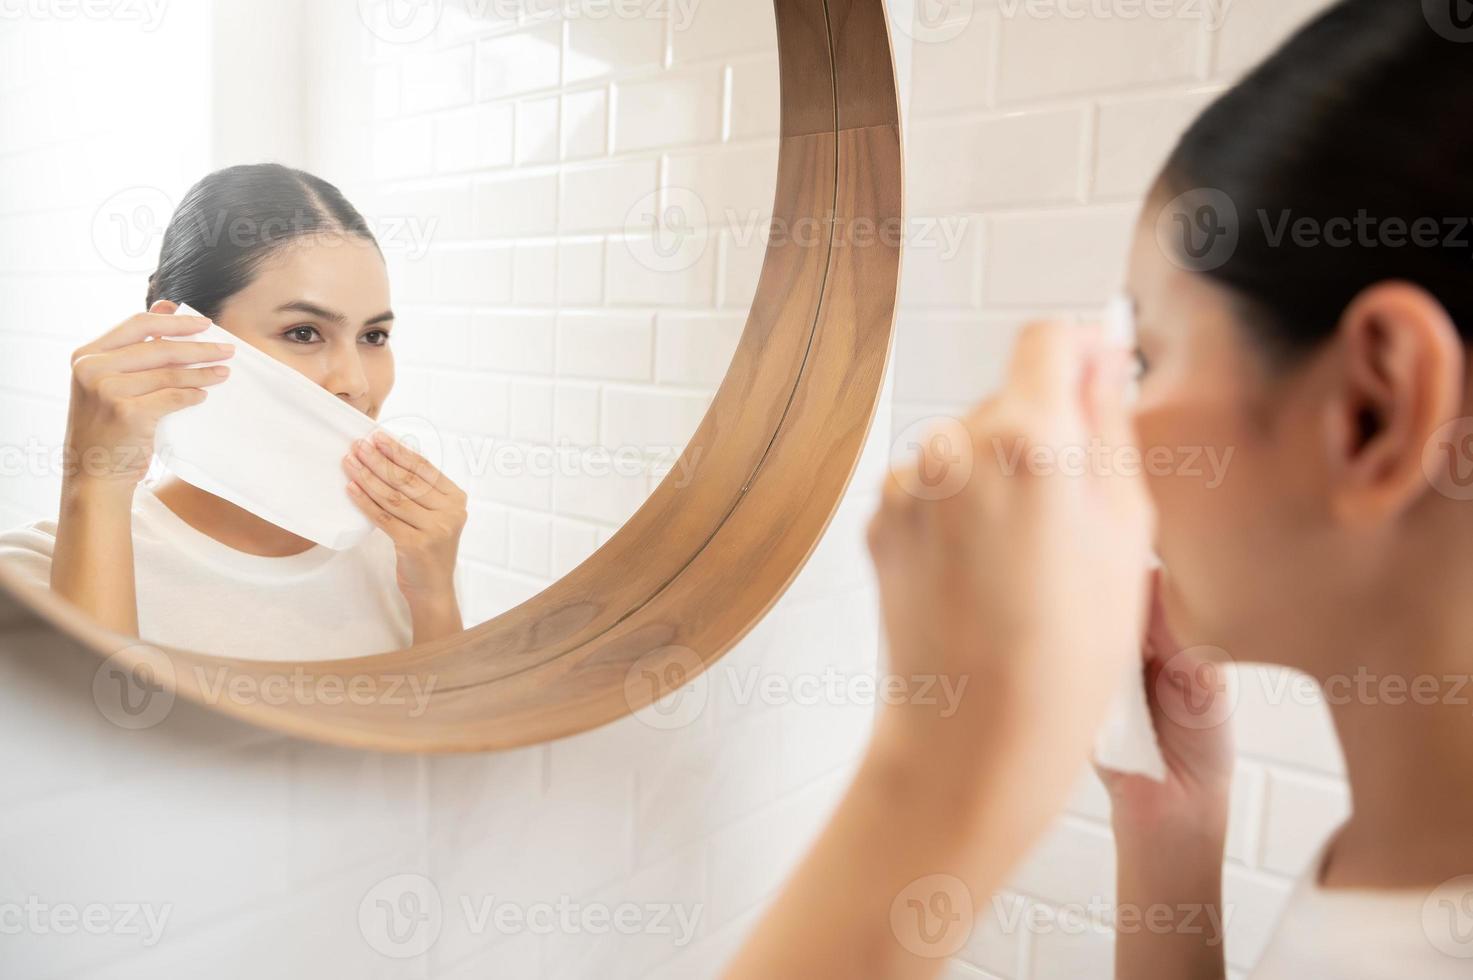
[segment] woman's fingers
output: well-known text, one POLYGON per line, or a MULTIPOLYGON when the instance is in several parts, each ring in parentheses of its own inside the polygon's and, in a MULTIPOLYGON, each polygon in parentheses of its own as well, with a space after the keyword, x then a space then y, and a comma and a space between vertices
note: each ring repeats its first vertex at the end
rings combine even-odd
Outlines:
POLYGON ((412 473, 425 483, 442 493, 453 495, 458 489, 452 481, 424 457, 383 430, 378 430, 371 435, 370 440, 387 458, 412 473))
POLYGON ((170 388, 204 388, 221 383, 227 379, 230 370, 223 366, 188 368, 174 367, 109 375, 97 382, 95 389, 98 394, 115 401, 139 396, 170 388))
POLYGON ((124 321, 97 339, 74 352, 72 359, 74 363, 81 356, 102 353, 142 342, 150 337, 184 336, 201 332, 210 325, 210 321, 203 317, 180 316, 150 313, 136 315, 124 321))
MULTIPOLYGON (((411 491, 405 489, 399 481, 407 479, 419 479, 380 457, 376 461, 371 452, 356 450, 345 457, 344 466, 353 481, 350 492, 354 485, 383 510, 413 527, 420 528, 427 526, 430 512, 411 491)), ((420 481, 415 485, 421 497, 430 491, 427 485, 420 481)))
POLYGON ((1059 319, 1029 322, 1021 331, 1014 350, 1003 391, 1004 401, 1041 412, 1059 421, 1078 422, 1089 355, 1099 343, 1098 325, 1080 325, 1059 319))
POLYGON ((83 355, 74 361, 73 374, 85 386, 109 376, 182 365, 205 364, 233 357, 235 345, 187 341, 169 341, 165 342, 141 342, 110 351, 83 355))

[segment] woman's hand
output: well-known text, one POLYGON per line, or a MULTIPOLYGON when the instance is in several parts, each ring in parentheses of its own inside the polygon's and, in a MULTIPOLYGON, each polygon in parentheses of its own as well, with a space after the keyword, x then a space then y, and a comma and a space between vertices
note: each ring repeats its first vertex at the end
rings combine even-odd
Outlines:
POLYGON ((464 629, 453 585, 460 538, 467 520, 467 495, 427 460, 380 429, 367 440, 358 440, 343 462, 350 479, 347 491, 360 509, 391 538, 396 548, 398 585, 409 604, 414 621, 415 643, 455 634, 464 629))
POLYGON ((1117 836, 1159 841, 1162 835, 1188 835, 1219 843, 1226 837, 1229 797, 1235 762, 1235 751, 1228 715, 1230 707, 1224 670, 1210 659, 1205 648, 1183 648, 1167 628, 1159 595, 1160 574, 1152 577, 1152 604, 1144 648, 1147 696, 1167 771, 1164 782, 1096 767, 1112 801, 1112 817, 1117 836))
POLYGON ((184 366, 222 360, 233 355, 234 346, 190 341, 150 342, 147 337, 190 335, 204 330, 210 323, 205 318, 172 316, 177 304, 159 300, 148 313, 135 315, 72 354, 72 382, 65 444, 68 492, 83 487, 111 487, 129 496, 149 470, 158 422, 166 415, 205 400, 208 388, 225 380, 230 370, 222 365, 191 367, 184 366))
POLYGON ((1151 513, 1138 465, 1128 466, 1133 435, 1123 403, 1126 357, 1102 352, 1099 332, 1063 323, 1030 325, 1020 337, 1004 389, 963 419, 950 446, 938 437, 923 447, 919 470, 892 473, 868 535, 878 574, 892 673, 915 697, 886 700, 870 751, 826 830, 753 934, 727 975, 732 980, 773 977, 933 978, 968 939, 976 914, 1066 800, 1086 762, 1120 675, 1139 650, 1145 620, 1151 513), (934 697, 946 684, 960 699, 934 697), (943 475, 960 465, 955 485, 943 475))
POLYGON ((229 370, 222 366, 186 367, 230 357, 234 346, 192 341, 148 342, 147 337, 191 335, 209 326, 204 318, 171 316, 177 305, 160 300, 147 314, 137 314, 73 353, 71 390, 64 449, 65 466, 50 577, 51 589, 106 628, 130 637, 138 634, 131 509, 135 489, 150 467, 158 423, 164 416, 204 400, 207 388, 224 380, 229 370))
POLYGON ((1228 717, 1232 705, 1225 672, 1207 656, 1207 648, 1183 648, 1168 629, 1161 607, 1159 574, 1153 578, 1153 602, 1144 647, 1148 699, 1167 771, 1164 782, 1096 767, 1111 797, 1117 856, 1117 903, 1136 916, 1148 908, 1172 908, 1192 916, 1166 930, 1123 932, 1116 938, 1116 980, 1150 980, 1162 976, 1213 979, 1225 976, 1222 924, 1222 868, 1228 831, 1230 791, 1236 757, 1228 717))
POLYGON ((934 754, 943 767, 959 766, 953 778, 992 777, 1005 768, 1019 787, 1016 809, 1043 821, 1064 800, 1085 764, 1121 672, 1138 651, 1145 624, 1152 515, 1140 468, 1124 398, 1128 360, 1122 352, 1106 352, 1098 329, 1052 322, 1032 324, 1021 333, 1003 389, 961 421, 968 444, 950 447, 933 439, 923 450, 916 474, 892 473, 870 530, 870 546, 879 576, 892 671, 902 677, 940 676, 965 689, 954 717, 922 704, 887 705, 879 724, 880 739, 892 739, 912 768, 934 754), (970 476, 941 500, 913 492, 921 477, 970 464, 970 476))

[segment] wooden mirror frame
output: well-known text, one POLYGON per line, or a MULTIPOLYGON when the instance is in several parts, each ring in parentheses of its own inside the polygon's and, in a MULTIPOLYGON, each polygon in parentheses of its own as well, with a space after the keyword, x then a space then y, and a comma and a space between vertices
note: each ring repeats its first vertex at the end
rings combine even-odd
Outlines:
POLYGON ((338 745, 390 751, 451 752, 503 749, 569 736, 621 718, 688 682, 738 642, 776 602, 811 555, 850 482, 876 411, 890 350, 901 259, 902 153, 895 71, 883 0, 775 0, 781 92, 781 130, 773 226, 791 233, 772 235, 748 320, 726 377, 679 463, 624 526, 581 565, 528 601, 454 637, 382 655, 331 661, 244 661, 161 647, 103 630, 69 604, 0 566, 0 650, 20 656, 40 636, 48 636, 123 671, 150 671, 154 682, 176 695, 266 728, 338 745), (336 704, 319 699, 281 705, 219 697, 221 677, 256 687, 289 672, 339 692, 360 681, 376 690, 400 689, 408 678, 433 687, 421 710, 403 698, 336 704), (687 486, 676 485, 677 473, 695 473, 687 486), (790 232, 815 228, 818 241, 790 232))

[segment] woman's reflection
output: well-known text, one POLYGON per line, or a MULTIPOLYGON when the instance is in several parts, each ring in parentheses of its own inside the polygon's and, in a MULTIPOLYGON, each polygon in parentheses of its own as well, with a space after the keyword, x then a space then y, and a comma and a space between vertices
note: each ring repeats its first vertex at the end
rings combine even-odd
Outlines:
POLYGON ((466 494, 427 460, 391 439, 359 444, 341 461, 348 494, 378 528, 345 552, 327 549, 174 476, 147 480, 159 418, 207 399, 209 387, 226 380, 231 349, 197 342, 153 343, 146 338, 197 334, 209 321, 170 315, 184 303, 250 345, 293 368, 364 414, 377 418, 394 383, 394 357, 388 341, 395 328, 385 261, 366 222, 336 187, 309 173, 269 164, 233 167, 208 175, 189 191, 165 231, 158 270, 149 278, 146 313, 135 315, 76 351, 65 445, 67 463, 57 521, 44 520, 0 535, 0 560, 49 586, 107 628, 157 643, 217 654, 259 659, 319 659, 380 653, 453 634, 463 628, 455 586, 457 551, 466 516, 466 494))

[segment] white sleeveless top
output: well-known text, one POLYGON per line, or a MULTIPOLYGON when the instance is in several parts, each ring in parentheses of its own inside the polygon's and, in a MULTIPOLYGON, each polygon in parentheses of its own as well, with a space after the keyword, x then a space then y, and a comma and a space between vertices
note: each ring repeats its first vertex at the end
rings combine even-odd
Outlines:
POLYGON ((1298 880, 1268 948, 1250 975, 1250 980, 1402 980, 1470 980, 1473 976, 1473 876, 1451 878, 1442 887, 1421 889, 1324 889, 1317 884, 1330 841, 1325 842, 1298 880))
MULTIPOLYGON (((133 544, 140 638, 152 643, 223 656, 278 661, 333 659, 388 652, 412 645, 412 617, 395 579, 396 558, 392 541, 377 528, 356 547, 338 552, 318 545, 293 557, 256 556, 228 547, 188 524, 165 505, 145 483, 136 488, 133 504, 133 544)), ((43 520, 0 534, 0 562, 48 588, 57 526, 55 520, 43 520)))

